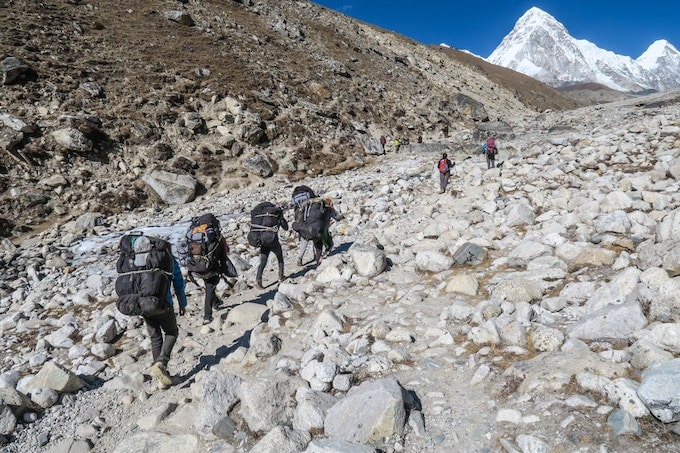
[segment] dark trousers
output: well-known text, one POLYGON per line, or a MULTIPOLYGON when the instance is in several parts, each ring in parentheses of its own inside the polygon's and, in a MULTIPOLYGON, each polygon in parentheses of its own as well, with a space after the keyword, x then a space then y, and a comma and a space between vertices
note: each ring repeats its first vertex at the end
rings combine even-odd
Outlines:
POLYGON ((316 263, 319 264, 321 261, 324 243, 322 239, 318 239, 313 241, 314 249, 314 258, 316 263))
POLYGON ((495 167, 495 154, 491 154, 487 153, 486 155, 487 163, 487 169, 491 169, 495 167))
POLYGON ((216 288, 218 284, 220 279, 219 274, 204 280, 205 287, 204 310, 204 319, 212 319, 213 313, 213 308, 216 304, 218 300, 216 293, 216 288))
POLYGON ((144 317, 151 341, 152 355, 154 363, 159 362, 166 366, 170 358, 171 353, 177 339, 178 334, 178 330, 175 313, 171 306, 168 306, 168 310, 162 315, 151 317, 144 317))
POLYGON ((440 188, 441 192, 445 192, 450 176, 450 172, 446 171, 448 172, 442 173, 440 173, 440 188))
POLYGON ((281 244, 277 241, 272 247, 261 246, 260 251, 260 262, 257 271, 256 278, 258 281, 262 281, 262 276, 267 263, 270 252, 273 252, 277 259, 279 272, 279 277, 282 278, 284 274, 284 262, 282 249, 281 244))

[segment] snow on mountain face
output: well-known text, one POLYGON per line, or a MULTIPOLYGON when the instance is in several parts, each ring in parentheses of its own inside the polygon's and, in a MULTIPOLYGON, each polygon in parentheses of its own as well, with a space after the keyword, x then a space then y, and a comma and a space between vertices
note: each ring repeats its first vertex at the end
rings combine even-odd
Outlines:
POLYGON ((661 91, 680 88, 680 53, 669 42, 662 40, 654 42, 637 60, 605 50, 586 40, 578 40, 570 36, 566 28, 552 16, 538 8, 532 6, 516 23, 513 29, 487 59, 491 63, 506 67, 528 75, 553 86, 569 85, 575 83, 596 82, 621 91, 637 92, 651 89, 661 91))

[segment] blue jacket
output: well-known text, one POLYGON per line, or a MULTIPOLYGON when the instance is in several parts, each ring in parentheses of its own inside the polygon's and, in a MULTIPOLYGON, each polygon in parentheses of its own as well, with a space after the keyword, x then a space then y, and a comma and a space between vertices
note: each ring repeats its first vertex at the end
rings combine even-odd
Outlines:
POLYGON ((173 306, 172 293, 172 289, 173 287, 178 300, 180 308, 184 308, 187 304, 187 300, 185 292, 185 283, 182 275, 180 266, 175 257, 173 255, 173 270, 171 278, 172 283, 172 288, 168 289, 166 299, 169 305, 173 306))

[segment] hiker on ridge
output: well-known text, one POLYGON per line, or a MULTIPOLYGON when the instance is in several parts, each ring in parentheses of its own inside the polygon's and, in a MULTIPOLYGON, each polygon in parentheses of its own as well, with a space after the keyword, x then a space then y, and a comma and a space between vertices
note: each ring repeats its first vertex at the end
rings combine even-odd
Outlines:
POLYGON ((450 176, 451 169, 454 165, 451 160, 448 159, 447 153, 443 153, 441 158, 438 162, 437 167, 439 171, 440 177, 440 189, 439 193, 444 193, 446 190, 450 176))

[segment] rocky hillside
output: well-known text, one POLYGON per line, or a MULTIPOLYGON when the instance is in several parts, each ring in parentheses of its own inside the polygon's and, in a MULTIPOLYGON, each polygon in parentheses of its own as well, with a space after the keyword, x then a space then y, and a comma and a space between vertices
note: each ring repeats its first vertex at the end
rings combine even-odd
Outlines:
POLYGON ((514 83, 512 77, 499 79, 479 70, 477 64, 451 57, 451 52, 425 46, 305 1, 137 1, 15 0, 0 2, 0 56, 3 84, 0 93, 0 190, 0 236, 41 231, 42 225, 67 220, 84 212, 115 213, 158 204, 184 202, 207 193, 248 187, 276 173, 291 181, 306 176, 333 173, 364 164, 380 151, 376 137, 407 138, 467 145, 472 133, 481 125, 500 120, 509 131, 533 111, 574 107, 574 103, 541 84, 514 83), (158 187, 168 181, 181 193, 173 198, 158 187))

